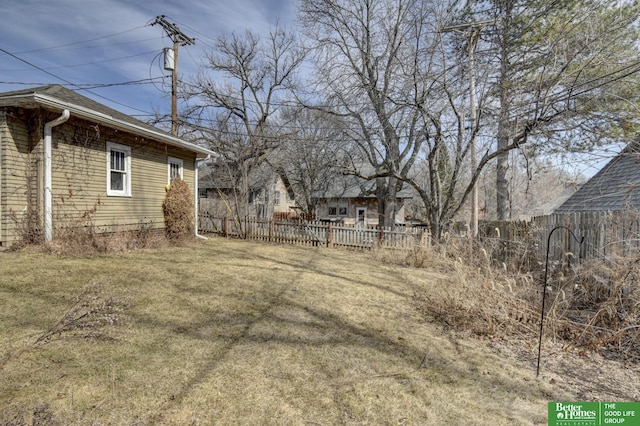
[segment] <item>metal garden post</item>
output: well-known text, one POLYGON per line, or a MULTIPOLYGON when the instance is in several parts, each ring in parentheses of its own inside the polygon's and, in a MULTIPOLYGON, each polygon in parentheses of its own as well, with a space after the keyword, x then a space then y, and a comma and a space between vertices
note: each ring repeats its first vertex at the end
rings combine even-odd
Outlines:
POLYGON ((539 375, 540 367, 541 351, 543 331, 543 323, 544 319, 545 305, 547 286, 548 270, 549 258, 550 242, 552 234, 559 229, 566 229, 571 235, 578 244, 580 244, 584 241, 584 237, 579 238, 575 235, 573 231, 567 227, 560 225, 562 226, 557 226, 551 230, 548 236, 546 253, 545 270, 543 288, 542 306, 541 313, 538 354, 537 363, 536 377, 540 376, 539 375))

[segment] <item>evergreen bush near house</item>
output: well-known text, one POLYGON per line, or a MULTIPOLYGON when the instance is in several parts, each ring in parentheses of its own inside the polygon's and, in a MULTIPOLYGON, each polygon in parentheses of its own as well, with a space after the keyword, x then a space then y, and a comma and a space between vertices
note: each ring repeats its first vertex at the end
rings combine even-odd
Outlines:
POLYGON ((173 240, 184 239, 194 235, 194 212, 193 195, 187 183, 180 179, 175 178, 168 187, 165 199, 163 203, 163 208, 167 238, 173 240))

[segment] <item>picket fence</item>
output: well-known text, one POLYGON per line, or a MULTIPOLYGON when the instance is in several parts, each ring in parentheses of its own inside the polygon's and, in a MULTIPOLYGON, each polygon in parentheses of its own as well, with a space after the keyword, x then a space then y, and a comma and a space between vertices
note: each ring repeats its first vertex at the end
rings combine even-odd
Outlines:
POLYGON ((292 221, 262 220, 251 218, 245 218, 241 223, 236 219, 228 217, 215 217, 205 213, 199 215, 199 232, 218 234, 227 237, 237 237, 298 245, 334 247, 345 247, 367 249, 375 247, 406 249, 429 243, 429 234, 422 229, 402 226, 395 229, 387 228, 350 226, 339 224, 316 221, 296 222, 292 221))
MULTIPOLYGON (((544 258, 549 240, 549 257, 554 260, 563 259, 570 252, 574 260, 600 258, 614 254, 625 255, 640 249, 640 214, 636 212, 581 212, 568 214, 557 214, 535 217, 528 221, 481 222, 479 240, 498 242, 501 248, 498 259, 506 261, 511 257, 522 256, 523 251, 529 253, 531 260, 539 261, 544 258), (569 230, 581 241, 574 239, 569 230)), ((230 217, 217 217, 204 213, 199 216, 199 232, 219 234, 228 237, 238 237, 290 244, 332 247, 371 248, 375 246, 386 248, 411 249, 419 246, 428 247, 431 241, 429 232, 421 227, 399 226, 395 228, 360 227, 316 221, 299 222, 272 220, 244 219, 242 224, 230 217)), ((453 234, 449 237, 463 238, 463 236, 453 234)))

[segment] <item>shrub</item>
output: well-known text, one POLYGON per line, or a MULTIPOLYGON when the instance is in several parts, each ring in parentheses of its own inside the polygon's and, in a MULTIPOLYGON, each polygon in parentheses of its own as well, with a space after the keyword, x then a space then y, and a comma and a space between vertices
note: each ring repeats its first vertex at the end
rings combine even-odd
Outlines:
POLYGON ((194 235, 194 214, 193 194, 186 182, 180 179, 174 179, 168 188, 165 199, 163 203, 163 207, 165 222, 166 235, 171 240, 179 240, 189 238, 194 235))
MULTIPOLYGON (((504 262, 495 260, 503 257, 502 243, 496 240, 474 241, 458 239, 451 239, 418 250, 388 253, 384 256, 380 253, 374 253, 379 260, 419 267, 427 267, 443 272, 442 280, 426 289, 417 290, 414 296, 419 311, 449 328, 478 335, 501 339, 523 338, 526 342, 525 347, 534 347, 539 333, 541 301, 543 290, 544 262, 504 262)), ((591 349, 602 352, 607 356, 627 360, 640 361, 640 251, 627 250, 624 256, 611 254, 605 258, 593 259, 579 263, 569 261, 569 253, 564 260, 549 262, 544 334, 565 340, 565 349, 576 347, 591 349)), ((536 259, 531 249, 518 252, 522 259, 536 259)))
POLYGON ((25 211, 18 213, 9 208, 9 216, 13 223, 14 223, 16 232, 20 240, 15 244, 14 248, 18 249, 28 245, 36 245, 42 243, 44 231, 39 221, 39 212, 28 207, 25 211))

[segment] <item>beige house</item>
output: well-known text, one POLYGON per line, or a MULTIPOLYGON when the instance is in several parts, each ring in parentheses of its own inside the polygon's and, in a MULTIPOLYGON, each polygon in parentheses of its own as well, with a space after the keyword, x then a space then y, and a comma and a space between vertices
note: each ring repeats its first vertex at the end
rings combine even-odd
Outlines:
MULTIPOLYGON (((337 175, 329 188, 324 191, 315 193, 314 197, 316 204, 316 218, 323 221, 327 221, 362 227, 369 227, 378 226, 381 222, 378 211, 378 203, 375 193, 375 181, 367 181, 351 175, 337 175)), ((406 201, 412 197, 411 191, 406 188, 397 193, 394 206, 395 212, 395 225, 405 224, 405 209, 406 201)))
POLYGON ((59 229, 66 226, 94 226, 102 232, 136 229, 142 227, 160 229, 165 228, 162 204, 165 197, 165 186, 175 177, 181 178, 193 188, 195 201, 197 206, 198 160, 214 153, 183 140, 58 85, 50 85, 19 91, 0 93, 0 247, 7 247, 23 237, 25 232, 36 232, 46 241, 52 240, 59 229))
MULTIPOLYGON (((249 215, 261 220, 282 219, 297 214, 296 205, 291 188, 286 183, 282 176, 270 167, 265 166, 253 176, 250 183, 249 206, 249 215)), ((199 208, 201 213, 207 213, 216 217, 232 216, 234 201, 234 185, 220 167, 210 166, 201 171, 199 182, 200 193, 199 208)))

